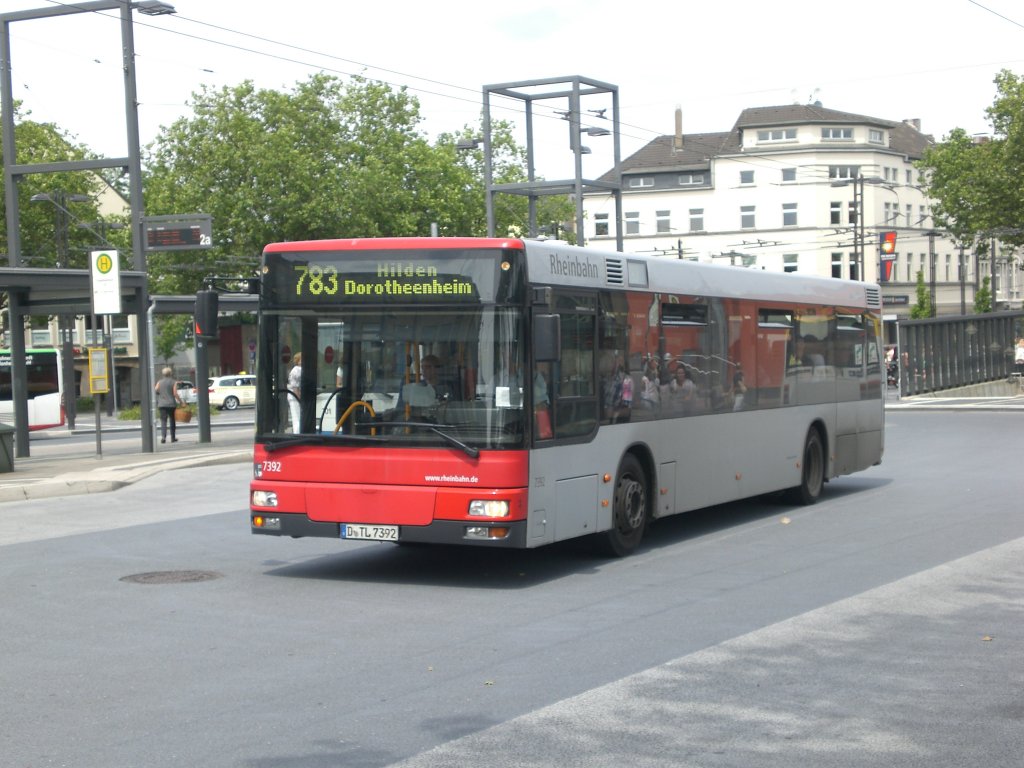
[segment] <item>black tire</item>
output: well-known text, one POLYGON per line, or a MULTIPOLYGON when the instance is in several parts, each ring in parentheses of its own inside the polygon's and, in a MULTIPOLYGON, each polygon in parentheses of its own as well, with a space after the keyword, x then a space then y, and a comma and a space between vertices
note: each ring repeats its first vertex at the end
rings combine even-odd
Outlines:
POLYGON ((224 400, 223 408, 229 410, 236 410, 239 406, 239 400, 233 396, 229 396, 224 400))
POLYGON ((622 460, 615 483, 612 502, 613 510, 612 528, 599 535, 599 548, 605 554, 616 557, 627 556, 636 550, 644 534, 650 514, 650 505, 647 478, 639 461, 632 455, 627 455, 622 460))
POLYGON ((785 497, 787 502, 798 505, 810 505, 816 503, 820 497, 825 483, 825 450, 819 431, 815 428, 811 428, 806 437, 801 468, 801 484, 787 490, 785 497))

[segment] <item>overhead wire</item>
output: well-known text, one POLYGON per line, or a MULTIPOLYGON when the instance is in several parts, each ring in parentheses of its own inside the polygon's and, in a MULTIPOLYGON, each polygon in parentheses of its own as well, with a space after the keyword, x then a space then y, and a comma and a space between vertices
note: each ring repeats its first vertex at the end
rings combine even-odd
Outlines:
MULTIPOLYGON (((187 23, 334 62, 342 62, 365 70, 372 70, 400 78, 395 80, 373 77, 367 79, 414 92, 467 103, 479 108, 480 91, 472 88, 364 62, 185 16, 176 13, 163 18, 187 23), (426 83, 431 87, 412 86, 401 79, 426 83), (447 89, 467 95, 455 95, 438 89, 447 89)), ((247 46, 136 19, 133 24, 165 33, 253 55, 350 78, 366 76, 361 72, 353 71, 247 46)), ((733 157, 737 163, 759 169, 788 167, 785 158, 762 155, 758 157, 733 157)), ((650 142, 670 135, 619 120, 620 135, 643 142, 645 137, 621 132, 624 127, 656 136, 650 142)), ((539 102, 533 116, 545 119, 563 120, 565 111, 539 102)), ((517 115, 525 114, 517 99, 497 93, 500 108, 517 115)), ((810 174, 811 183, 820 183, 830 180, 826 165, 822 164, 820 177, 815 173, 810 174)), ((47 0, 50 4, 75 8, 79 4, 58 0, 47 0)), ((118 17, 102 11, 88 9, 90 13, 119 21, 118 17)), ((598 127, 601 123, 584 124, 581 113, 581 128, 598 127)), ((695 134, 691 136, 730 134, 734 126, 729 131, 706 134, 695 134)), ((842 247, 833 243, 822 243, 819 248, 842 247)), ((995 13, 979 3, 968 0, 983 9, 995 13)))

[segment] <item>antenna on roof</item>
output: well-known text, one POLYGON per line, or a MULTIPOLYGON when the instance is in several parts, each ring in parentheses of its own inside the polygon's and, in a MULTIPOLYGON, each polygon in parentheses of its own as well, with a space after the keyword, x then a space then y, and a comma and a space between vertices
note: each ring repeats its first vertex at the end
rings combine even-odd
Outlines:
POLYGON ((683 151, 682 116, 681 106, 677 105, 675 112, 675 133, 673 143, 673 152, 679 152, 683 151))

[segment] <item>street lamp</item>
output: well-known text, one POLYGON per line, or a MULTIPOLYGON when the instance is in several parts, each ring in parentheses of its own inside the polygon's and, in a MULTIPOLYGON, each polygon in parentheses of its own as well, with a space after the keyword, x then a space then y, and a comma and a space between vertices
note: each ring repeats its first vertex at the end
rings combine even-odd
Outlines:
POLYGON ((857 279, 865 282, 865 248, 866 242, 865 231, 864 200, 864 184, 882 185, 895 193, 895 192, 885 179, 877 176, 866 177, 859 174, 853 178, 846 178, 832 181, 830 187, 843 187, 852 185, 854 189, 854 260, 857 266, 857 279))
MULTIPOLYGON (((61 189, 50 193, 39 193, 30 198, 30 202, 49 202, 55 207, 55 241, 57 268, 67 268, 69 259, 69 228, 70 220, 75 218, 67 206, 74 202, 87 202, 92 199, 87 195, 67 193, 61 189)), ((69 429, 75 429, 77 390, 75 379, 73 337, 73 322, 66 313, 59 313, 57 317, 58 331, 62 352, 62 374, 64 382, 65 402, 65 413, 69 429)))
POLYGON ((176 13, 176 9, 171 5, 161 0, 139 0, 136 2, 132 3, 131 7, 139 11, 141 15, 154 16, 167 15, 176 13))
MULTIPOLYGON (((146 274, 146 262, 141 161, 132 12, 136 10, 143 15, 163 15, 176 12, 173 6, 161 0, 81 0, 74 4, 58 4, 42 8, 0 13, 0 142, 3 158, 2 166, 3 190, 6 201, 7 259, 11 267, 20 267, 20 228, 17 183, 23 176, 34 173, 48 173, 118 167, 127 168, 129 176, 129 201, 131 213, 133 264, 136 271, 146 274), (13 22, 104 11, 120 11, 121 27, 121 49, 128 151, 128 158, 91 159, 25 164, 16 163, 11 52, 9 29, 13 22)), ((27 394, 24 341, 20 334, 12 334, 12 387, 18 456, 28 456, 27 394)), ((22 298, 18 293, 11 292, 8 297, 8 310, 15 325, 25 315, 22 298)), ((140 360, 149 359, 151 341, 145 325, 140 323, 138 342, 140 360)), ((152 372, 147 365, 140 368, 141 391, 148 393, 152 384, 152 372)), ((135 290, 138 308, 148 305, 148 291, 144 282, 135 290)), ((151 398, 143 397, 141 410, 143 422, 152 423, 151 398)), ((143 452, 153 452, 153 430, 143 430, 143 452)))

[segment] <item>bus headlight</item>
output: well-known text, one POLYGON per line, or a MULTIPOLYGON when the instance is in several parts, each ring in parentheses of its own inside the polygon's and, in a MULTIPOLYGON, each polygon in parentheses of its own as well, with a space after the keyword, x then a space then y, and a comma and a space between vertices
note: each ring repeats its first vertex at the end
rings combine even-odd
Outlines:
POLYGON ((488 499, 482 499, 480 500, 472 500, 469 505, 469 515, 472 516, 494 518, 508 517, 510 513, 509 504, 508 500, 488 499))
POLYGON ((276 493, 272 491, 260 490, 253 490, 251 496, 251 505, 255 507, 277 507, 278 501, 276 493))

